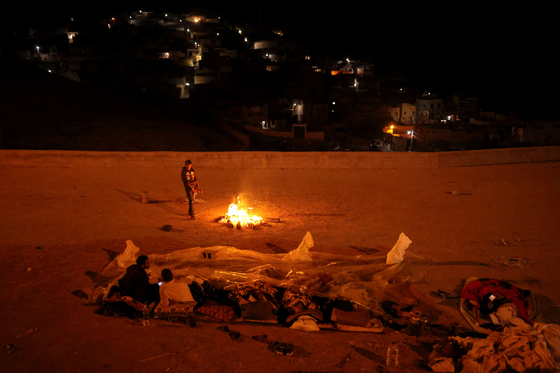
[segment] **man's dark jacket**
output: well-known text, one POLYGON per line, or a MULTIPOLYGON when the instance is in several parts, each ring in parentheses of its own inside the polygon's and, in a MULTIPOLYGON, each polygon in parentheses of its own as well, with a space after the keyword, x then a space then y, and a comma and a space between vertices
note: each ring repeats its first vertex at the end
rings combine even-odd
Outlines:
POLYGON ((137 264, 128 267, 126 273, 124 277, 118 281, 120 289, 124 291, 125 295, 130 296, 136 300, 143 303, 147 301, 146 297, 149 285, 149 280, 146 272, 144 268, 137 264))

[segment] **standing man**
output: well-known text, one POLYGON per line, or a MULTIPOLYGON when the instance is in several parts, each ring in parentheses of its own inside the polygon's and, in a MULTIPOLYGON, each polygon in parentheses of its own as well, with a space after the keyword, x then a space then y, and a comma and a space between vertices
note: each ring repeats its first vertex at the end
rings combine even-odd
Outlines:
POLYGON ((193 203, 196 195, 196 193, 203 193, 199 186, 198 182, 196 178, 194 169, 192 167, 192 163, 190 160, 186 160, 185 165, 182 169, 181 174, 182 179, 185 189, 189 203, 189 210, 188 214, 190 215, 191 219, 195 219, 193 207, 193 203))

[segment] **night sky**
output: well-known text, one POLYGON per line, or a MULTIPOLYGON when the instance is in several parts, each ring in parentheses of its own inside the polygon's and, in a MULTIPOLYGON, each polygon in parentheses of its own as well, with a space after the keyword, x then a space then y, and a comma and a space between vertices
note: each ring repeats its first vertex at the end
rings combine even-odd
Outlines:
MULTIPOLYGON (((162 0, 158 2, 120 2, 116 11, 135 10, 181 12, 200 11, 212 16, 258 22, 259 17, 271 26, 282 29, 286 37, 297 38, 317 48, 330 50, 341 58, 356 58, 371 56, 382 60, 385 65, 403 71, 408 79, 430 82, 434 89, 443 93, 464 93, 479 96, 481 110, 492 110, 507 114, 511 112, 542 119, 560 119, 556 104, 560 96, 556 90, 560 82, 558 68, 560 60, 557 54, 557 41, 559 34, 553 19, 554 10, 543 7, 536 9, 532 5, 503 7, 473 2, 456 2, 435 5, 431 2, 366 2, 362 7, 354 2, 326 6, 324 2, 317 8, 297 2, 281 2, 275 9, 270 6, 250 7, 241 2, 186 3, 182 5, 162 0)), ((95 5, 81 10, 74 5, 56 8, 36 5, 27 20, 43 20, 50 17, 66 19, 70 14, 87 12, 104 13, 110 11, 107 6, 95 5)))

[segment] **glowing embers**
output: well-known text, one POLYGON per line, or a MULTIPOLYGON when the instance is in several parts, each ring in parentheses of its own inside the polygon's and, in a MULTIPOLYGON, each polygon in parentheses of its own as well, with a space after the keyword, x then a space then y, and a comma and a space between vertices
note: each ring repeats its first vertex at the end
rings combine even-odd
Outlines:
POLYGON ((220 222, 228 224, 228 226, 233 227, 240 229, 243 227, 253 228, 258 225, 264 223, 264 219, 258 216, 250 215, 248 211, 252 209, 251 207, 244 208, 238 196, 237 202, 229 205, 228 212, 221 218, 220 222))

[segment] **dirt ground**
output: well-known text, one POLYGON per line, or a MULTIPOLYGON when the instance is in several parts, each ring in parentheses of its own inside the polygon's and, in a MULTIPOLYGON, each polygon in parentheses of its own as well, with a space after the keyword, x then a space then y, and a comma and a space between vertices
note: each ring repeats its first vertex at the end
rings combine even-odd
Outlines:
POLYGON ((199 195, 196 221, 187 220, 179 163, 176 168, 99 166, 94 168, 30 166, 0 166, 0 206, 3 216, 0 225, 0 293, 4 306, 0 308, 0 365, 3 372, 289 372, 422 371, 433 344, 445 336, 431 329, 418 338, 387 328, 381 334, 326 331, 307 333, 276 325, 250 324, 228 324, 244 336, 236 342, 216 328, 225 324, 198 321, 196 328, 159 320, 144 328, 138 320, 101 316, 71 293, 91 286, 96 275, 118 253, 123 252, 129 239, 145 254, 164 253, 196 246, 225 245, 267 253, 295 250, 308 230, 316 243, 312 250, 350 254, 376 250, 384 254, 392 248, 402 231, 413 241, 407 252, 425 258, 415 266, 409 282, 412 293, 442 313, 433 322, 445 325, 461 318, 457 302, 435 298, 429 292, 440 290, 456 294, 469 276, 497 278, 538 293, 560 305, 559 277, 560 163, 541 163, 436 169, 365 170, 222 170, 197 168, 193 159, 204 194, 199 195), (215 221, 240 194, 260 216, 280 218, 280 222, 255 229, 232 229, 215 221), (266 344, 250 338, 265 333, 269 340, 290 342, 297 346, 293 358, 273 353, 266 344), (383 367, 387 346, 397 340, 401 350, 399 369, 383 367), (141 191, 148 191, 150 203, 142 204, 141 191), (169 233, 161 229, 166 223, 174 227, 169 233))

